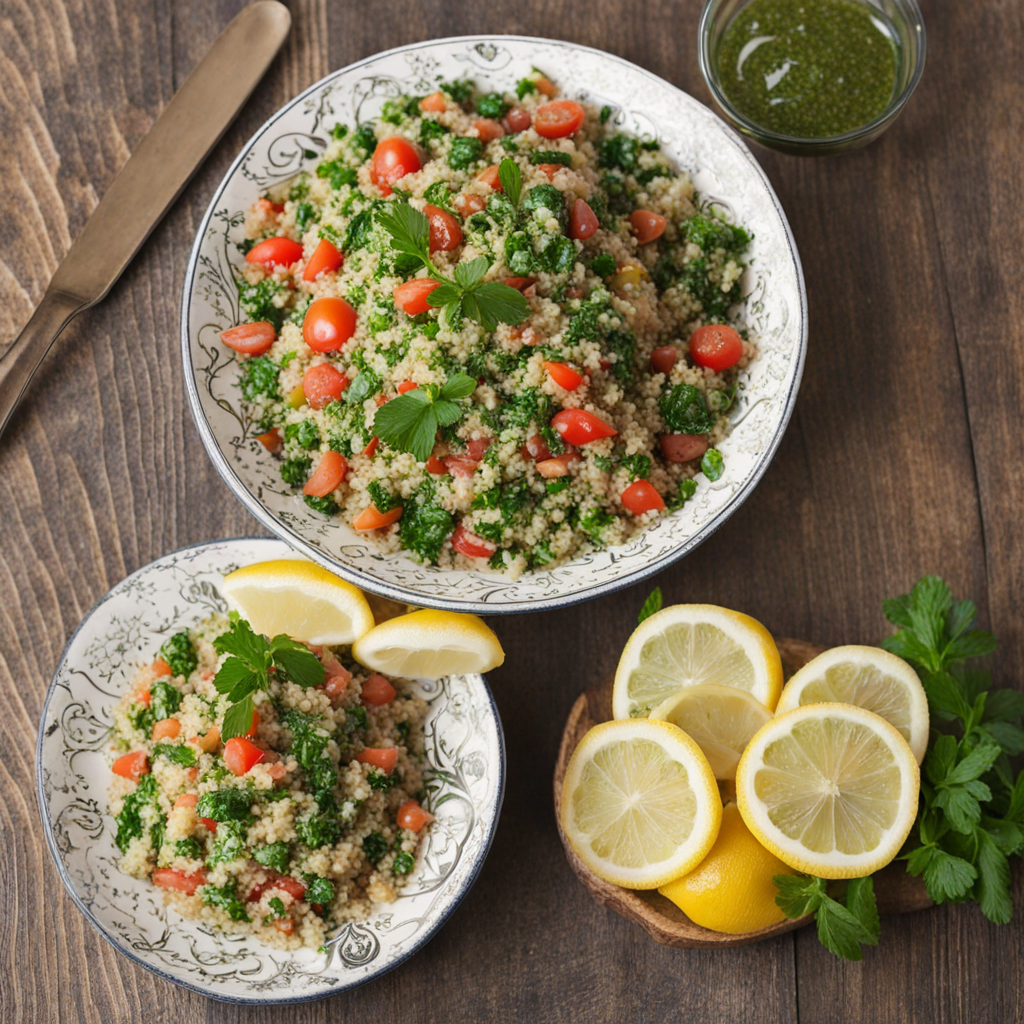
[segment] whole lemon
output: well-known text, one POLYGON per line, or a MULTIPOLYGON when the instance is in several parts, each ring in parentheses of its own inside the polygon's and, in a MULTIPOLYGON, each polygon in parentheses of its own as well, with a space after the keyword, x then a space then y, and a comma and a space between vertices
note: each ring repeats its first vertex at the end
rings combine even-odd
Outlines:
POLYGON ((796 874, 757 841, 745 824, 735 803, 728 803, 724 809, 719 834, 709 853, 694 870, 660 887, 658 891, 673 902, 696 924, 718 932, 738 934, 756 931, 785 920, 786 916, 774 902, 777 890, 772 880, 776 874, 796 874))

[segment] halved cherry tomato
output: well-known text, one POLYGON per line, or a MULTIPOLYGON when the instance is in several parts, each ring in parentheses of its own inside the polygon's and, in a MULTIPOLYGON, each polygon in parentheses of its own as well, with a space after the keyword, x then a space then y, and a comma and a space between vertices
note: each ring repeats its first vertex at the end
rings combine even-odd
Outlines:
POLYGON ((223 758, 228 768, 237 776, 243 776, 257 764, 265 759, 267 753, 243 737, 234 737, 226 741, 224 747, 223 758))
POLYGON ((583 380, 583 376, 567 364, 559 362, 545 361, 542 365, 553 381, 563 389, 571 391, 579 387, 583 380))
POLYGON ((570 212, 569 234, 572 239, 586 240, 593 236, 599 228, 598 218, 588 204, 583 199, 579 198, 574 202, 570 212))
POLYGON ((448 471, 442 459, 432 454, 426 461, 425 466, 427 472, 433 475, 447 475, 448 471))
POLYGON ((385 196, 392 194, 392 186, 405 175, 417 172, 421 169, 421 160, 414 146, 402 137, 390 137, 378 143, 373 153, 371 165, 371 179, 380 189, 385 196))
POLYGON ((425 112, 443 112, 447 106, 447 102, 443 93, 439 91, 422 98, 418 104, 421 110, 425 112))
POLYGON ((396 815, 396 822, 400 828, 406 829, 417 832, 425 825, 435 820, 433 815, 426 811, 414 800, 407 800, 400 806, 396 815))
POLYGON ((579 446, 608 437, 617 435, 618 431, 590 412, 577 409, 567 409, 559 412, 551 419, 551 425, 568 444, 579 446))
POLYGON ((397 390, 400 395, 407 393, 407 392, 418 388, 418 384, 412 381, 403 381, 397 386, 397 390))
POLYGON ((634 234, 639 244, 645 244, 655 240, 664 233, 667 223, 666 218, 661 215, 648 210, 640 209, 630 214, 629 219, 634 234))
POLYGON ((468 558, 490 558, 497 551, 497 545, 490 541, 482 538, 468 529, 460 522, 456 527, 451 538, 452 548, 468 558))
POLYGON ((399 753, 397 747, 378 748, 368 747, 354 756, 356 761, 374 766, 389 774, 393 771, 397 763, 399 753))
POLYGON ((474 126, 477 132, 478 136, 485 145, 489 142, 503 137, 506 131, 498 121, 488 118, 483 118, 475 121, 474 126))
POLYGON ((436 288, 440 287, 440 283, 430 278, 417 278, 403 283, 393 290, 393 298, 395 305, 402 309, 408 316, 415 316, 425 312, 430 308, 428 297, 436 288))
POLYGON ((559 100, 540 107, 534 112, 533 123, 538 134, 545 138, 552 139, 566 137, 574 134, 582 125, 585 115, 583 107, 572 100, 559 100))
POLYGON ((486 208, 486 199, 481 196, 473 194, 461 193, 453 201, 456 208, 463 217, 469 217, 474 213, 482 211, 486 208))
MULTIPOLYGON (((173 674, 170 665, 162 658, 157 657, 152 664, 151 669, 155 677, 161 677, 173 674)), ((148 699, 146 702, 148 707, 148 699)))
POLYGON ((397 695, 397 691, 385 677, 378 673, 372 673, 362 686, 361 701, 364 705, 375 707, 383 706, 393 701, 397 695))
POLYGON ((580 460, 581 456, 575 450, 558 456, 538 461, 536 467, 539 474, 546 479, 555 479, 567 475, 572 465, 580 460))
POLYGON ((711 324, 700 327, 694 331, 689 342, 689 351, 692 359, 699 365, 720 372, 733 366, 740 360, 743 354, 742 340, 735 330, 725 325, 711 324))
POLYGON ((198 794, 194 793, 186 793, 177 797, 173 804, 174 808, 184 807, 189 808, 194 808, 198 801, 198 794))
POLYGON ((388 527, 399 520, 402 514, 403 508, 399 506, 392 509, 385 513, 380 512, 375 505, 371 504, 352 520, 352 527, 358 531, 381 529, 388 527))
POLYGON ((302 386, 307 403, 313 409, 322 409, 331 402, 339 400, 342 394, 350 386, 347 377, 332 366, 325 363, 311 366, 304 374, 302 386))
POLYGON ((336 451, 328 450, 321 457, 316 469, 304 485, 303 494, 316 497, 325 497, 338 488, 343 481, 348 469, 347 459, 336 451))
POLYGON ((520 452, 524 458, 531 459, 538 462, 551 458, 551 454, 549 446, 543 436, 539 434, 535 434, 528 438, 524 445, 520 447, 520 452))
POLYGON ((537 278, 516 276, 503 279, 502 283, 517 290, 522 291, 537 282, 537 278))
POLYGON ((264 354, 273 344, 277 336, 276 330, 271 323, 263 321, 239 325, 221 332, 221 341, 230 348, 244 355, 256 356, 264 354))
POLYGON ((339 349, 355 334, 357 313, 347 301, 339 297, 322 297, 313 301, 306 311, 303 322, 303 336, 306 343, 311 349, 320 352, 331 352, 339 349))
POLYGON ((654 349, 651 354, 651 365, 654 372, 668 375, 673 369, 678 357, 678 351, 673 345, 654 349))
POLYGON ((621 500, 624 507, 636 516, 655 510, 664 510, 665 502, 654 487, 646 479, 633 481, 621 494, 621 500))
POLYGON ((503 187, 500 181, 499 168, 497 164, 486 168, 476 176, 476 180, 480 181, 487 185, 493 190, 501 192, 503 187))
POLYGON ((429 249, 431 253, 439 251, 451 251, 460 245, 463 240, 463 231, 454 217, 446 211, 434 205, 426 204, 423 211, 429 222, 429 249))
POLYGON ((337 271, 343 264, 344 258, 342 253, 326 238, 322 238, 303 271, 303 280, 309 282, 315 280, 320 273, 337 271))
POLYGON ((165 739, 171 739, 175 738, 179 735, 181 728, 180 721, 176 718, 170 717, 156 722, 153 726, 151 734, 151 738, 155 742, 165 739))
POLYGON ((151 879, 154 885, 169 890, 179 891, 186 895, 193 895, 199 887, 206 884, 206 869, 201 869, 196 872, 189 874, 169 868, 158 868, 152 872, 151 879))
POLYGON ((694 435, 678 433, 667 433, 659 436, 659 445, 663 455, 668 461, 678 463, 688 462, 703 456, 709 446, 706 435, 694 435))
POLYGON ((518 133, 524 131, 530 127, 532 123, 532 117, 528 111, 520 107, 513 107, 506 113, 505 120, 511 133, 518 133))
POLYGON ((257 436, 257 440, 264 446, 266 450, 272 454, 279 454, 283 448, 283 440, 281 432, 279 428, 275 427, 265 433, 257 436))
POLYGON ((380 442, 379 436, 373 436, 361 454, 365 457, 372 459, 374 456, 379 446, 380 442))
POLYGON ((144 751, 134 751, 117 758, 112 765, 112 771, 119 776, 135 781, 149 772, 149 766, 147 756, 144 751))
POLYGON ((261 241, 255 244, 245 256, 246 262, 268 266, 289 266, 302 258, 303 250, 301 243, 284 237, 273 237, 261 241))
POLYGON ((563 169, 561 164, 542 163, 542 164, 537 165, 537 169, 546 175, 549 180, 552 180, 559 171, 563 169))

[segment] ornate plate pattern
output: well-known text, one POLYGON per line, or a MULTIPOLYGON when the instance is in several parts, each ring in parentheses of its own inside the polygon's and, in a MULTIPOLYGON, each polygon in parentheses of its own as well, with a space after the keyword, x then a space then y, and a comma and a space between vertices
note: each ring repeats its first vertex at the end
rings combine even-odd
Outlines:
POLYGON ((204 444, 219 473, 252 513, 269 529, 357 585, 388 597, 438 607, 485 613, 536 611, 595 598, 658 572, 705 540, 747 497, 766 470, 788 424, 802 372, 807 332, 806 297, 799 259, 786 218, 765 175, 739 137, 701 103, 653 75, 610 54, 558 41, 510 36, 451 38, 392 50, 344 68, 316 84, 275 114, 249 142, 219 187, 200 228, 186 276, 182 313, 182 349, 190 404, 204 444), (625 545, 587 554, 552 568, 528 572, 515 581, 493 572, 466 572, 423 566, 403 554, 385 555, 349 527, 312 511, 280 481, 277 463, 265 454, 241 399, 233 354, 218 341, 220 331, 240 321, 234 274, 242 259, 235 245, 242 239, 243 212, 267 186, 286 180, 326 146, 330 128, 337 123, 353 125, 378 115, 385 100, 398 94, 431 92, 439 79, 468 75, 488 89, 508 90, 534 66, 550 69, 569 95, 613 106, 615 123, 630 131, 658 138, 667 153, 692 174, 703 203, 715 203, 754 233, 749 267, 743 279, 747 323, 762 347, 761 355, 741 377, 731 434, 721 445, 727 472, 714 484, 702 479, 696 497, 625 545))
POLYGON ((284 542, 266 539, 238 539, 186 548, 157 560, 121 582, 92 609, 68 643, 45 700, 37 749, 37 787, 41 815, 50 852, 69 894, 93 925, 117 949, 162 977, 209 996, 232 1002, 277 1003, 311 1000, 357 986, 396 966, 428 941, 470 889, 484 861, 498 821, 505 776, 504 745, 498 713, 483 676, 471 675, 415 684, 430 706, 425 728, 430 773, 428 806, 437 819, 424 841, 415 871, 396 902, 381 906, 368 921, 347 923, 331 938, 324 952, 276 950, 248 937, 224 935, 166 909, 158 889, 118 872, 113 822, 105 813, 110 771, 107 753, 113 708, 134 675, 166 635, 227 608, 217 588, 223 575, 243 564, 295 555, 284 542))

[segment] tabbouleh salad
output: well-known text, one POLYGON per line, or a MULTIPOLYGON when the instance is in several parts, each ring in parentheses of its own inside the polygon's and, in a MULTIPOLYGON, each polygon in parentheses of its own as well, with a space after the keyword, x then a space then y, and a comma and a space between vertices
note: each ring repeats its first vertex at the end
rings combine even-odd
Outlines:
POLYGON ((143 668, 115 710, 113 771, 110 798, 122 871, 164 888, 169 904, 184 915, 236 933, 248 933, 281 948, 320 947, 331 929, 343 921, 368 917, 373 903, 393 901, 415 865, 418 841, 434 818, 422 808, 425 702, 408 691, 406 683, 368 672, 350 659, 350 648, 314 648, 280 636, 271 639, 254 634, 244 619, 217 617, 167 640, 153 664, 143 668))
POLYGON ((515 94, 479 93, 470 82, 445 83, 432 95, 389 99, 380 118, 352 130, 339 124, 317 164, 256 202, 246 218, 241 304, 250 321, 222 333, 224 342, 241 354, 241 389, 267 449, 280 458, 280 476, 324 516, 339 516, 391 552, 403 549, 426 563, 520 574, 602 546, 619 544, 696 493, 698 471, 714 482, 726 471, 717 444, 726 432, 738 373, 758 352, 737 318, 748 232, 698 204, 691 179, 672 168, 655 143, 615 130, 609 110, 558 98, 554 85, 538 71, 520 82, 515 94))

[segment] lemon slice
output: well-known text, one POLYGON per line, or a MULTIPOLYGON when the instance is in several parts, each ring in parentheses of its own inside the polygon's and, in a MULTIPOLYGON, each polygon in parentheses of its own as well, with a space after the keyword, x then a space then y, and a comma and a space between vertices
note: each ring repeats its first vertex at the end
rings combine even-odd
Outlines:
POLYGON ((568 765, 563 785, 561 812, 563 829, 574 851, 595 874, 609 882, 634 889, 654 889, 692 869, 703 859, 717 838, 723 809, 713 774, 696 744, 679 729, 666 722, 636 720, 607 722, 591 729, 578 745, 568 765))
POLYGON ((716 684, 704 684, 685 688, 656 707, 650 714, 650 719, 667 721, 679 727, 696 742, 707 759, 716 778, 720 780, 733 780, 740 757, 752 737, 771 718, 772 713, 745 691, 716 684))
POLYGON ((223 580, 222 591, 229 604, 245 618, 256 632, 269 636, 283 634, 313 644, 351 644, 374 626, 374 618, 364 595, 359 589, 318 565, 300 560, 271 560, 243 567, 227 575, 223 580))
POLYGON ((758 841, 793 869, 831 879, 861 877, 880 869, 895 857, 910 831, 917 812, 920 779, 918 766, 909 745, 894 727, 874 713, 845 703, 809 704, 771 719, 753 738, 739 762, 736 779, 737 802, 745 823, 758 841))
POLYGON ((425 609, 393 618, 376 626, 364 635, 353 647, 353 655, 364 666, 386 674, 414 678, 438 678, 449 675, 486 672, 501 665, 504 660, 504 652, 494 632, 476 615, 425 609))
POLYGON ((923 760, 928 744, 930 724, 927 697, 917 674, 904 660, 880 648, 852 645, 830 649, 811 661, 796 673, 785 686, 776 709, 780 713, 807 704, 829 702, 852 704, 877 714, 893 725, 908 742, 919 765, 923 760))
POLYGON ((644 717, 654 708, 686 686, 713 684, 729 686, 745 691, 770 710, 774 708, 782 688, 783 675, 780 657, 771 635, 759 622, 741 613, 711 605, 677 605, 668 607, 649 617, 635 630, 623 650, 616 673, 613 692, 613 714, 615 718, 644 717))

